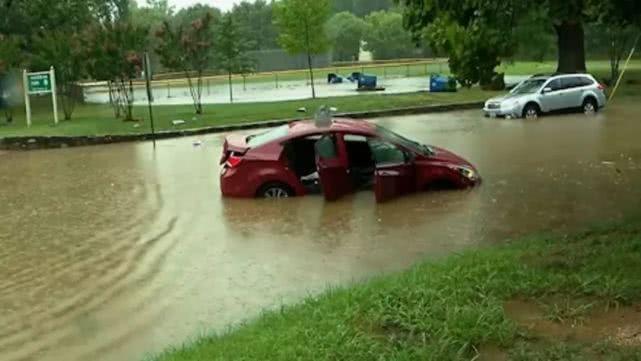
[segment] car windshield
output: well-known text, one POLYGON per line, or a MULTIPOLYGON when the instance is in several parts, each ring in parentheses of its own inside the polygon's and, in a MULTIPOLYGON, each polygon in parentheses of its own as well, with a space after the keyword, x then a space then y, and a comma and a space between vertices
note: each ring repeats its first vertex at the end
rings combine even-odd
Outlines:
POLYGON ((379 135, 384 139, 393 143, 395 143, 413 151, 423 154, 431 155, 435 154, 434 150, 430 147, 409 139, 384 127, 377 125, 376 128, 379 135))
POLYGON ((545 83, 547 79, 534 79, 532 80, 528 80, 522 83, 512 91, 513 94, 529 94, 537 92, 540 88, 545 83))
POLYGON ((287 136, 289 129, 289 125, 284 125, 272 129, 263 133, 252 135, 247 137, 246 141, 249 147, 257 147, 268 143, 283 137, 287 136))

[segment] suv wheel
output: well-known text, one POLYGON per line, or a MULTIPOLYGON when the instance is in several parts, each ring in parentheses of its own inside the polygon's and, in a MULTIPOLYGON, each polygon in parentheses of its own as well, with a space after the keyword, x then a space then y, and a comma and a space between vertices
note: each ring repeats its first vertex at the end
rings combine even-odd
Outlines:
POLYGON ((598 110, 598 106, 596 102, 593 98, 588 98, 584 100, 582 108, 585 115, 594 115, 598 110))
POLYGON ((526 105, 523 111, 523 117, 526 119, 538 119, 540 112, 538 105, 531 103, 526 105))
POLYGON ((292 197, 294 195, 290 188, 284 184, 276 183, 268 184, 264 186, 259 190, 258 195, 259 197, 271 199, 279 199, 292 197))

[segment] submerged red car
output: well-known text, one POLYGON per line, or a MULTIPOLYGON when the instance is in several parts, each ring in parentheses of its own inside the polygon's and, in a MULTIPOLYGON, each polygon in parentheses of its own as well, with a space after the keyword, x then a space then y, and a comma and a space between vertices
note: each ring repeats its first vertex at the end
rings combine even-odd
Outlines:
POLYGON ((221 188, 224 196, 235 197, 250 197, 283 198, 318 193, 322 193, 327 200, 334 200, 361 189, 374 189, 377 202, 383 202, 410 193, 424 190, 450 188, 468 188, 479 184, 481 179, 475 167, 464 159, 446 150, 417 143, 378 125, 363 120, 332 119, 328 124, 321 125, 313 121, 300 121, 274 128, 263 133, 249 136, 231 135, 225 141, 222 154, 221 188))

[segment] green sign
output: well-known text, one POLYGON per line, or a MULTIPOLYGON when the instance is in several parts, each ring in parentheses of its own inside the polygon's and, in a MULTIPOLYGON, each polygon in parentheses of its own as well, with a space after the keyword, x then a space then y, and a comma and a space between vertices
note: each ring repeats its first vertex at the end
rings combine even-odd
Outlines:
POLYGON ((28 74, 28 87, 29 93, 46 93, 51 92, 52 85, 49 72, 44 74, 28 74))

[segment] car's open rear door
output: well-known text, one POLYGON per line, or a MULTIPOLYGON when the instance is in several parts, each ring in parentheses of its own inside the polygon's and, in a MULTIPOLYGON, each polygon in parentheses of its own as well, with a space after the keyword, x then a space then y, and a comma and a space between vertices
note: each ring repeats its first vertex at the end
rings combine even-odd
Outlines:
POLYGON ((316 163, 322 189, 326 200, 331 201, 336 200, 353 191, 353 184, 348 169, 348 163, 346 154, 338 148, 335 136, 328 134, 321 137, 315 144, 316 158, 316 163))
POLYGON ((415 168, 413 162, 405 152, 393 144, 373 138, 369 143, 376 163, 374 190, 377 203, 385 202, 415 191, 415 168))

